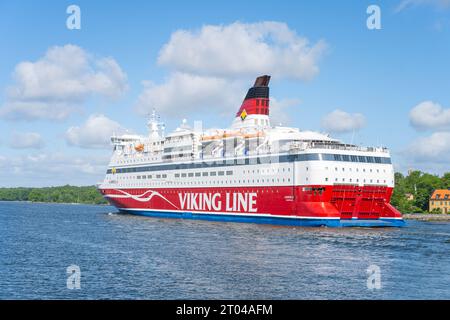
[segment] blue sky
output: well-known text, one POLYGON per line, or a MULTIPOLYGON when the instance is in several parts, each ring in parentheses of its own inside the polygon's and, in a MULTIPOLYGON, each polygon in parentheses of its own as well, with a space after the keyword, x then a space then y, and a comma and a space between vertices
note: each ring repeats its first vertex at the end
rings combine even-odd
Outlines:
POLYGON ((306 129, 328 132, 346 141, 367 145, 385 145, 391 149, 396 169, 403 172, 411 168, 439 174, 450 170, 450 62, 450 0, 348 1, 228 1, 166 1, 157 3, 145 1, 38 1, 1 1, 0 7, 0 186, 36 186, 70 184, 94 184, 102 179, 110 154, 106 137, 113 131, 127 130, 145 134, 145 113, 154 106, 160 112, 170 132, 185 117, 190 122, 202 119, 205 127, 229 126, 244 94, 256 76, 272 72, 271 94, 274 98, 272 115, 284 124, 306 129), (81 30, 68 30, 66 8, 73 3, 81 8, 81 30), (366 8, 373 3, 381 8, 381 30, 368 30, 366 8), (79 88, 67 87, 72 77, 79 88), (299 68, 298 61, 307 61, 299 68))

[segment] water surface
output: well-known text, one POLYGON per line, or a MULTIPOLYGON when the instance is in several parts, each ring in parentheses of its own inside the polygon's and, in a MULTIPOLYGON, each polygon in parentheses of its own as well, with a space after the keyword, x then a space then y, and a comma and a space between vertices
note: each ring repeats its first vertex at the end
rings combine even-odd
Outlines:
POLYGON ((148 218, 119 214, 112 207, 100 206, 0 202, 0 299, 282 299, 450 299, 450 223, 409 221, 406 228, 396 229, 279 227, 250 224, 148 218), (81 289, 68 290, 66 268, 73 264, 79 266, 81 271, 81 289), (367 285, 367 267, 377 265, 381 271, 381 289, 368 290, 367 285))

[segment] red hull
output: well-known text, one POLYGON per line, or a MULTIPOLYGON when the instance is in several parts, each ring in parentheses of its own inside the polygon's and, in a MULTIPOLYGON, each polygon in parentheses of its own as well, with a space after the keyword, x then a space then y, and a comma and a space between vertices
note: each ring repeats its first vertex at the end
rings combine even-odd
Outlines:
POLYGON ((317 186, 309 186, 281 187, 266 187, 176 188, 161 188, 147 189, 143 188, 129 189, 101 189, 100 191, 110 203, 120 209, 137 209, 158 211, 238 214, 255 215, 270 215, 282 217, 323 218, 327 219, 332 218, 344 220, 351 219, 367 220, 380 219, 401 219, 401 213, 389 204, 393 188, 378 186, 366 186, 362 187, 349 185, 317 186))

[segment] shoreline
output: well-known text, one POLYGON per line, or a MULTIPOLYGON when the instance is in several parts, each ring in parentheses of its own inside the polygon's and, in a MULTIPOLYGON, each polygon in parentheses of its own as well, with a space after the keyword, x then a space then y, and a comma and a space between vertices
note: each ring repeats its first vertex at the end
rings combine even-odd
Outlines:
POLYGON ((406 220, 429 221, 450 221, 450 214, 440 214, 420 213, 412 213, 407 214, 402 215, 405 221, 406 220))
POLYGON ((98 204, 94 203, 78 202, 50 202, 40 201, 20 200, 1 200, 0 198, 0 202, 5 202, 10 203, 14 202, 21 203, 43 204, 56 204, 75 205, 87 205, 106 206, 110 206, 110 204, 98 204))

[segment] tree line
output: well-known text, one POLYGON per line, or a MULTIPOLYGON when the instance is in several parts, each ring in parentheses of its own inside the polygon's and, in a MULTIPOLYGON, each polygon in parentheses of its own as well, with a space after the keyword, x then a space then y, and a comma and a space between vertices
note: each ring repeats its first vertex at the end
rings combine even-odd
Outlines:
POLYGON ((395 173, 395 188, 391 200, 391 204, 395 206, 401 213, 423 213, 429 211, 429 199, 435 189, 446 189, 450 188, 450 172, 445 173, 442 177, 418 171, 412 171, 406 176, 400 173, 395 173))
POLYGON ((98 204, 107 204, 107 202, 98 191, 95 186, 80 186, 82 187, 66 185, 64 186, 33 188, 22 187, 14 188, 0 188, 0 201, 20 201, 43 202, 66 203, 98 204))

